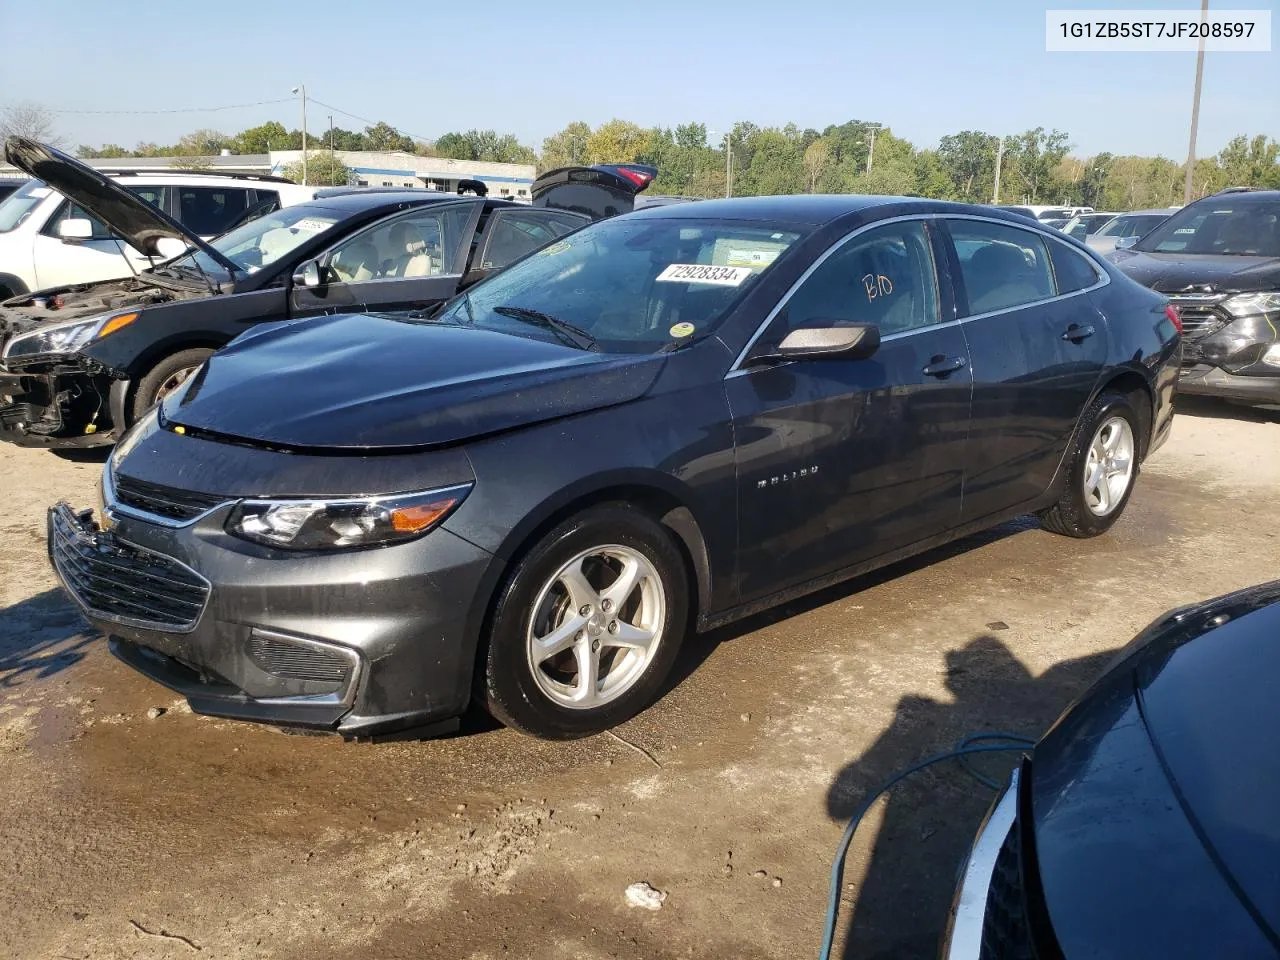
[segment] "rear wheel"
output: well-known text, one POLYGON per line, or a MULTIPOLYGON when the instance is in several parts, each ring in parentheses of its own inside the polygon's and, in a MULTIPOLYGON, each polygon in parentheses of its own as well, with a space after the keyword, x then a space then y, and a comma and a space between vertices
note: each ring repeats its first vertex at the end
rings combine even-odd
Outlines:
POLYGON ((547 739, 566 739, 594 734, 624 721, 649 704, 669 672, 688 621, 687 577, 682 556, 668 532, 649 516, 622 505, 606 505, 589 509, 548 532, 516 565, 498 599, 489 634, 479 693, 490 712, 508 726, 547 739))
POLYGON ((1107 391, 1096 399, 1083 419, 1069 467, 1066 485, 1058 502, 1040 514, 1043 526, 1055 533, 1082 538, 1099 535, 1109 529, 1125 509, 1138 473, 1138 457, 1143 440, 1141 422, 1130 396, 1107 391))
POLYGON ((135 422, 155 405, 180 386, 195 372, 214 351, 207 348, 191 348, 166 357, 158 363, 140 380, 132 401, 131 422, 135 422))

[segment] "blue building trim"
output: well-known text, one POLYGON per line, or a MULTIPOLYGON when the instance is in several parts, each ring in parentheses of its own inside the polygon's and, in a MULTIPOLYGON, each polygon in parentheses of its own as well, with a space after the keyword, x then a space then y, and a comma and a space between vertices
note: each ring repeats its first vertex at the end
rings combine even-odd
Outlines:
POLYGON ((415 170, 403 170, 376 168, 352 167, 353 172, 365 174, 388 175, 411 177, 419 176, 415 170))

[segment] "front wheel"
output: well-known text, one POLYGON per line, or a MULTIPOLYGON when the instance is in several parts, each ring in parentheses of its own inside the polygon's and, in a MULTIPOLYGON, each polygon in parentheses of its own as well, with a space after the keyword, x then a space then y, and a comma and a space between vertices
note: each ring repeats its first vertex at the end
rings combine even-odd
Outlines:
POLYGON ((566 739, 598 733, 627 719, 651 703, 674 662, 688 619, 688 578, 681 553, 667 530, 647 515, 620 504, 590 508, 550 531, 517 563, 500 594, 489 633, 480 693, 490 713, 509 726, 546 739, 566 739))
POLYGON ((139 382, 132 401, 130 426, 194 374, 214 351, 207 348, 191 348, 166 357, 154 366, 139 382))
POLYGON ((1040 513, 1043 526, 1053 532, 1079 538, 1095 537, 1109 529, 1125 509, 1138 473, 1142 437, 1140 419, 1129 395, 1106 391, 1096 399, 1083 418, 1069 466, 1066 485, 1058 502, 1040 513))

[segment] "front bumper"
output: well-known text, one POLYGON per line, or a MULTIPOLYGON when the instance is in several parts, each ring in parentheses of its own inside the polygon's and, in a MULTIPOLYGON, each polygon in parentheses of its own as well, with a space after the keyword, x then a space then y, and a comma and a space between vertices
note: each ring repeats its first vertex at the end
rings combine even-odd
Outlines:
POLYGON ((990 892, 998 858, 1015 821, 1018 803, 1019 770, 1015 769, 1008 787, 993 804, 979 830, 967 861, 952 904, 940 955, 943 960, 978 960, 983 954, 983 938, 990 892))
POLYGON ((469 702, 475 643, 466 614, 492 556, 440 528, 417 540, 379 549, 303 554, 261 548, 228 535, 223 528, 235 501, 228 501, 185 523, 158 517, 146 519, 111 499, 101 514, 106 531, 93 521, 90 511, 74 512, 64 503, 50 509, 48 523, 50 558, 64 587, 94 625, 109 636, 111 650, 120 660, 185 696, 195 712, 238 719, 332 730, 354 738, 434 726, 460 715, 469 702))
POLYGON ((1204 363, 1182 368, 1178 382, 1178 391, 1183 394, 1213 397, 1253 404, 1280 404, 1280 375, 1268 376, 1253 376, 1233 374, 1219 367, 1204 363))

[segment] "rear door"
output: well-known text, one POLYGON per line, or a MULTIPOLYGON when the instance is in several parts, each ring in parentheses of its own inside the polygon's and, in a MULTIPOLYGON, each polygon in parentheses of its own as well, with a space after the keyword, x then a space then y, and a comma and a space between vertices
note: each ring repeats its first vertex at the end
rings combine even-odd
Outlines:
POLYGON ((1090 259, 1045 231, 985 219, 952 217, 944 220, 951 242, 964 333, 972 357, 973 407, 967 452, 963 521, 976 520, 1030 501, 1047 490, 1084 406, 1089 402, 1104 367, 1108 353, 1106 324, 1088 291, 1103 282, 1103 276, 1090 259))
POLYGON ((739 366, 724 382, 734 424, 739 490, 740 540, 738 582, 741 599, 750 600, 942 533, 959 523, 970 396, 968 356, 960 326, 954 321, 946 279, 936 268, 940 246, 931 243, 932 223, 912 218, 853 233, 824 256, 788 298, 739 366), (813 322, 849 321, 878 324, 882 345, 869 360, 830 358, 754 364, 751 356, 769 351, 789 330, 813 322))
POLYGON ((203 239, 210 239, 223 233, 242 220, 256 204, 255 191, 249 188, 226 185, 184 185, 171 188, 175 194, 175 218, 190 231, 203 239))
POLYGON ((564 211, 545 209, 512 208, 495 210, 490 216, 477 245, 477 251, 465 276, 464 286, 468 286, 493 272, 504 268, 517 260, 590 222, 588 217, 564 211))
POLYGON ((424 205, 382 220, 339 242, 320 258, 322 283, 311 288, 294 282, 290 297, 290 316, 371 310, 426 309, 449 298, 457 289, 480 214, 482 200, 463 200, 424 205))
MULTIPOLYGON (((89 283, 125 277, 152 266, 150 261, 138 251, 117 237, 98 219, 70 200, 64 200, 33 240, 33 261, 38 289, 81 283, 89 283), (70 219, 89 220, 92 231, 90 239, 65 239, 59 235, 59 224, 70 219)), ((167 187, 129 185, 128 189, 161 210, 165 209, 167 187)))

